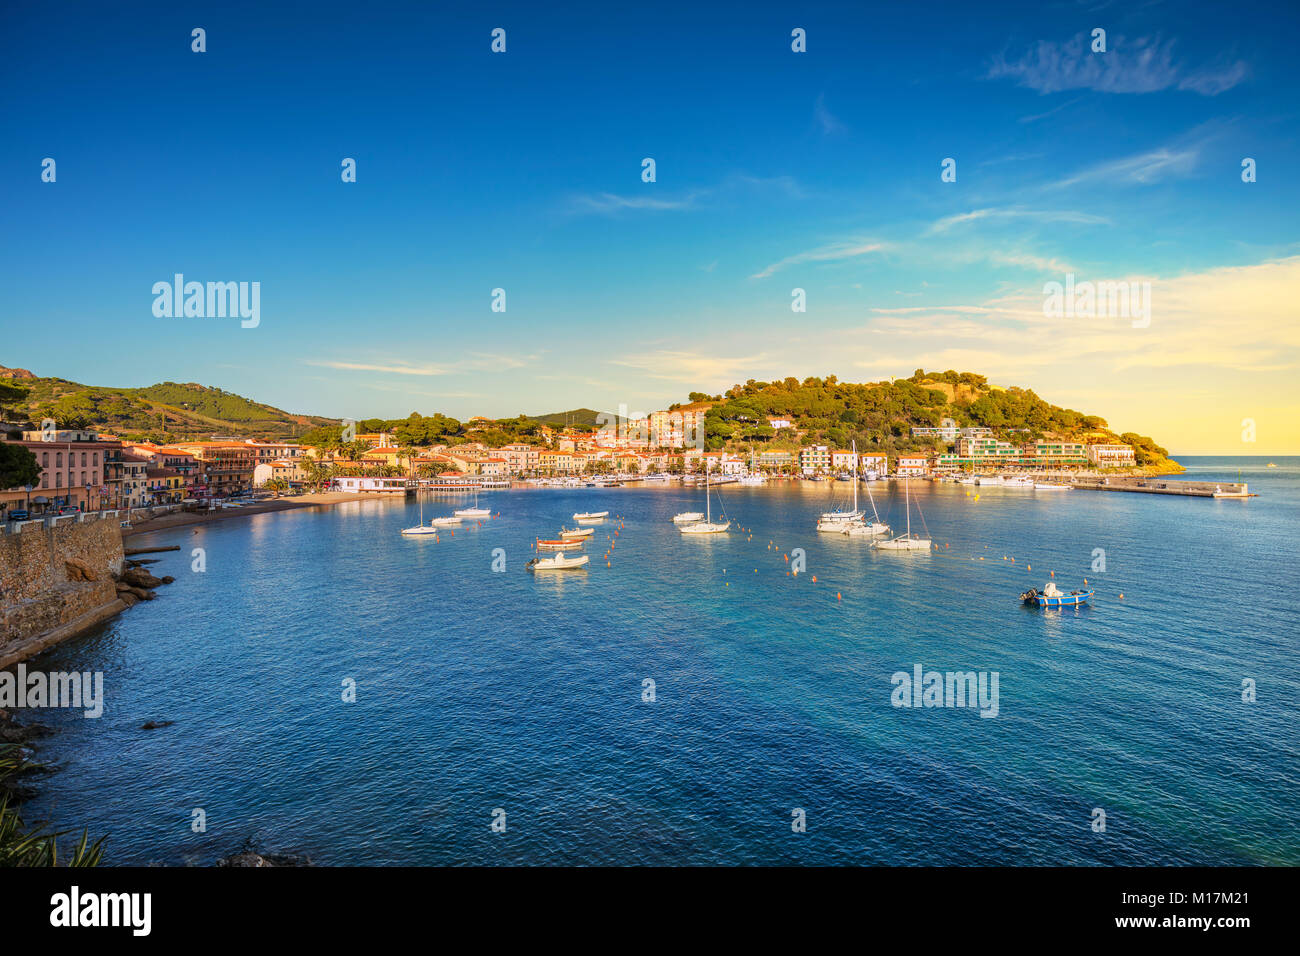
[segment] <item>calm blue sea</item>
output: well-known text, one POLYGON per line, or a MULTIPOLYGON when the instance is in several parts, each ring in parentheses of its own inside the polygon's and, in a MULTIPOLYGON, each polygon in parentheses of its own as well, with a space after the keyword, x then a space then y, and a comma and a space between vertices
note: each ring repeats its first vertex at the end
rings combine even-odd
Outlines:
MULTIPOLYGON (((178 581, 94 633, 44 654, 33 667, 104 671, 108 707, 102 720, 49 712, 39 718, 58 729, 38 750, 62 770, 41 780, 26 815, 107 836, 110 863, 209 863, 251 839, 265 851, 305 853, 321 864, 1300 864, 1300 663, 1297 658, 1300 459, 1185 459, 1189 477, 1248 481, 1260 498, 1236 500, 913 485, 937 553, 872 553, 864 540, 815 534, 815 516, 850 491, 844 482, 721 489, 731 534, 683 538, 669 518, 702 505, 701 492, 678 488, 501 491, 482 499, 500 516, 434 540, 402 540, 397 531, 415 522, 416 502, 378 501, 238 519, 132 539, 131 546, 181 544, 151 569, 178 581), (975 709, 891 707, 892 673, 923 669, 998 672, 999 716, 985 720, 975 709), (575 510, 608 510, 621 517, 596 531, 589 570, 536 577, 524 570, 534 536, 552 536, 575 510), (1095 604, 1079 611, 1045 612, 1020 607, 1016 595, 1054 573, 1060 587, 1096 586, 1095 604), (807 572, 789 577, 785 554, 804 549, 807 572), (191 571, 191 548, 206 550, 206 572, 191 571), (806 811, 807 832, 791 832, 793 809, 806 811), (194 808, 206 811, 207 832, 191 832, 194 808), (344 680, 356 680, 356 703, 341 701, 344 680), (1093 808, 1105 810, 1106 832, 1093 832, 1093 808), (1242 702, 1244 680, 1256 682, 1257 702, 1242 702), (496 809, 505 810, 505 833, 489 829, 496 809), (505 572, 491 570, 496 548, 505 549, 505 572), (138 729, 149 719, 176 722, 158 731, 138 729), (655 681, 655 701, 642 701, 644 679, 655 681)), ((882 516, 902 526, 902 485, 874 484, 882 516)), ((426 520, 452 504, 425 499, 426 520)))

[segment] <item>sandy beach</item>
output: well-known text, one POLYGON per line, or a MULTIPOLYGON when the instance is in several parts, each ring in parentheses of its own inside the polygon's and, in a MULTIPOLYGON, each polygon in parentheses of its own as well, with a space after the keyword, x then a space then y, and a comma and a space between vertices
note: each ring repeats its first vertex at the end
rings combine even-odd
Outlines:
POLYGON ((131 528, 123 528, 122 533, 123 538, 178 527, 239 518, 262 513, 292 510, 301 508, 330 506, 345 502, 373 498, 372 494, 345 492, 323 492, 275 499, 235 508, 225 508, 210 512, 171 512, 143 520, 133 520, 131 528))

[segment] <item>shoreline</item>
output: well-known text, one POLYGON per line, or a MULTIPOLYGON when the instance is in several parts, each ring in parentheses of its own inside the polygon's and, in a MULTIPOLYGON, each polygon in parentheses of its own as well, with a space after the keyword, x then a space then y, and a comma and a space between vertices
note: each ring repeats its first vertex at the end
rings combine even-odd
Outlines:
POLYGON ((380 497, 372 493, 356 492, 324 492, 303 495, 291 498, 272 499, 263 503, 235 508, 225 508, 212 512, 176 511, 148 518, 142 521, 132 521, 132 527, 121 530, 123 540, 138 535, 180 527, 203 524, 259 514, 317 507, 329 507, 350 501, 371 500, 380 497))

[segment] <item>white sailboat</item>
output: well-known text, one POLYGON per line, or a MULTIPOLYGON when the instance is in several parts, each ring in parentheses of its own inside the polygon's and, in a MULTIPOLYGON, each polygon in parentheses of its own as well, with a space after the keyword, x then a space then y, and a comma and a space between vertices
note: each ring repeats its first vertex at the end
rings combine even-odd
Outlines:
POLYGON ((875 507, 874 498, 867 489, 872 502, 872 520, 867 521, 865 514, 858 506, 858 472, 856 446, 855 440, 851 446, 854 461, 853 484, 853 507, 851 512, 837 511, 824 513, 820 516, 816 528, 818 532, 875 536, 889 533, 889 526, 881 522, 875 507))
POLYGON ((425 525, 423 521, 422 504, 422 497, 419 501, 419 525, 401 530, 401 534, 405 536, 411 536, 434 535, 438 533, 436 528, 428 525, 425 525))
POLYGON ((476 485, 474 507, 470 508, 458 509, 453 512, 454 516, 465 518, 488 517, 491 513, 490 509, 478 508, 478 488, 476 485))
POLYGON ((706 458, 705 486, 706 490, 706 507, 705 520, 679 525, 679 531, 684 534, 706 534, 727 532, 731 522, 713 523, 711 519, 711 507, 709 493, 708 462, 706 458))
POLYGON ((883 550, 919 550, 930 551, 932 543, 930 539, 912 535, 910 528, 910 495, 909 480, 905 477, 905 509, 907 516, 907 530, 905 534, 892 539, 873 542, 873 548, 883 550))

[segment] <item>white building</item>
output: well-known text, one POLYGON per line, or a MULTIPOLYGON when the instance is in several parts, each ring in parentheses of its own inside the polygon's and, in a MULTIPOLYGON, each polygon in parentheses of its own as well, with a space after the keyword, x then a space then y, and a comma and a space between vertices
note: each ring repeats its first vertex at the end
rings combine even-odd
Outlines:
POLYGON ((1087 446, 1087 458, 1091 464, 1101 467, 1130 467, 1135 465, 1135 460, 1133 448, 1126 444, 1099 444, 1087 446))
POLYGON ((895 474, 901 477, 925 475, 928 471, 928 457, 923 455, 900 455, 897 460, 895 474))
POLYGON ((404 494, 415 489, 416 485, 415 480, 397 477, 373 477, 349 475, 342 475, 334 479, 341 491, 355 493, 404 494))

